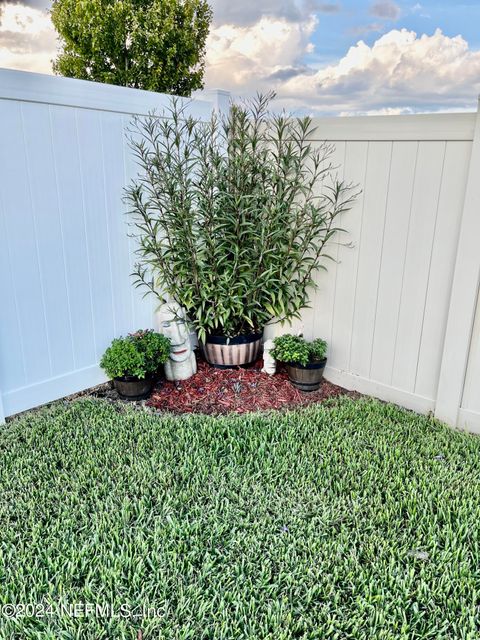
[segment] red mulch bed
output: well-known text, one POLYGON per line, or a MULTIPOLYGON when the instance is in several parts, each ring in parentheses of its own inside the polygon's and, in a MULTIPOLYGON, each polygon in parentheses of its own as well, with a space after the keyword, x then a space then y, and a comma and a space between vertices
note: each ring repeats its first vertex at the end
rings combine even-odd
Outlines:
POLYGON ((240 414, 248 412, 287 408, 302 406, 321 401, 327 398, 351 393, 342 388, 324 380, 318 391, 306 393, 298 390, 291 385, 285 372, 281 371, 273 376, 260 372, 263 365, 261 359, 252 367, 244 369, 215 369, 199 359, 197 374, 185 381, 174 383, 164 381, 159 388, 156 388, 146 404, 159 410, 175 413, 199 413, 213 415, 224 414, 232 412, 240 414))

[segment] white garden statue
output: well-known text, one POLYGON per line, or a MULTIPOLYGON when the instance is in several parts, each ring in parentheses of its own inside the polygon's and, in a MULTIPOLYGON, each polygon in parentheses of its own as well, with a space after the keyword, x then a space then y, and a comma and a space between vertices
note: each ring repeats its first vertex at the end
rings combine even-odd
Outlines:
POLYGON ((271 353, 274 347, 274 341, 271 339, 265 341, 263 348, 263 366, 262 371, 270 375, 274 375, 276 371, 276 362, 274 358, 271 353))
POLYGON ((197 372, 197 367, 196 358, 191 345, 189 328, 187 324, 185 311, 181 306, 174 302, 165 304, 156 312, 157 330, 171 340, 171 351, 169 359, 164 366, 166 379, 170 381, 176 381, 185 380, 189 378, 197 372))

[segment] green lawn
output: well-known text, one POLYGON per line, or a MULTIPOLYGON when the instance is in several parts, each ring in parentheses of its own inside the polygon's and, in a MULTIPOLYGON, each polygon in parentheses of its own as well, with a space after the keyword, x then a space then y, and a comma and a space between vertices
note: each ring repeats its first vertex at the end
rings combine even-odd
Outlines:
POLYGON ((46 617, 11 617, 10 607, 2 607, 0 638, 94 640, 127 638, 160 639, 278 640, 294 638, 449 639, 480 638, 480 438, 453 432, 429 419, 371 400, 344 399, 328 405, 319 405, 289 413, 235 417, 160 417, 88 399, 28 414, 6 425, 0 435, 0 604, 30 604, 46 617), (107 617, 107 608, 82 617, 72 618, 73 604, 105 606, 110 603, 118 617, 107 617))

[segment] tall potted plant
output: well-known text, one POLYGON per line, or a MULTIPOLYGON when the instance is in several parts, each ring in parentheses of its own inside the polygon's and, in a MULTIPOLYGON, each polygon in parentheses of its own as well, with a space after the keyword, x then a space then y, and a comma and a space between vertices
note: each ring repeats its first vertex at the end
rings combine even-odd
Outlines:
POLYGON ((259 352, 264 326, 274 318, 283 321, 298 317, 301 309, 307 306, 315 272, 324 267, 325 247, 340 230, 337 218, 350 208, 355 196, 351 186, 334 178, 330 158, 334 148, 330 144, 313 142, 315 129, 310 118, 293 118, 268 112, 272 93, 240 106, 234 104, 224 118, 214 114, 207 123, 188 116, 181 102, 174 99, 165 117, 149 116, 134 119, 129 143, 140 168, 139 175, 125 192, 138 244, 138 263, 135 270, 136 284, 145 286, 163 302, 168 297, 183 306, 199 338, 207 361, 218 366, 236 366, 255 360, 259 352))

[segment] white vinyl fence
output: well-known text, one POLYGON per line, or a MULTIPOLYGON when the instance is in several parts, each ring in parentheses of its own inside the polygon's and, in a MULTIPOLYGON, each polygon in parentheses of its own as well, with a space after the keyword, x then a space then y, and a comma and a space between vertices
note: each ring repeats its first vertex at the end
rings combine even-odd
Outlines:
MULTIPOLYGON (((335 249, 338 262, 329 264, 328 274, 321 274, 312 309, 304 312, 301 324, 306 337, 323 336, 330 343, 328 378, 334 382, 422 412, 433 412, 451 425, 480 432, 480 311, 477 307, 480 258, 480 126, 477 114, 458 114, 317 119, 317 138, 336 143, 335 161, 340 175, 361 185, 362 195, 342 221, 354 246, 335 249)), ((152 302, 131 286, 132 251, 121 200, 122 189, 136 170, 125 141, 125 129, 132 116, 166 105, 167 96, 100 84, 0 70, 0 412, 7 416, 97 384, 105 379, 97 363, 112 337, 152 325, 152 302)), ((213 92, 193 101, 191 108, 198 117, 207 117, 213 107, 224 109, 229 97, 225 92, 213 92)))
POLYGON ((327 264, 328 274, 321 273, 312 306, 294 328, 301 328, 307 337, 322 337, 328 340, 330 348, 326 377, 336 383, 424 413, 431 412, 451 425, 480 432, 480 303, 477 309, 480 263, 480 117, 476 114, 456 114, 320 119, 316 121, 318 139, 335 142, 335 161, 340 176, 360 184, 362 192, 352 211, 345 215, 339 225, 348 230, 354 247, 337 246, 336 252, 337 264, 327 264))
MULTIPOLYGON (((7 416, 105 381, 105 376, 98 366, 99 359, 113 337, 141 328, 152 327, 153 300, 132 287, 132 248, 122 202, 122 191, 136 171, 127 143, 125 130, 134 114, 145 114, 154 109, 160 110, 170 102, 168 96, 120 87, 29 73, 0 70, 0 414, 7 416)), ((193 102, 190 108, 195 116, 208 118, 213 107, 229 97, 222 92, 213 92, 193 102)))

